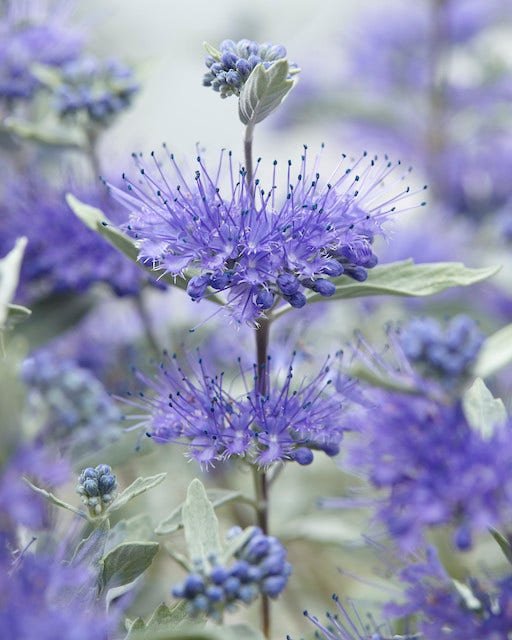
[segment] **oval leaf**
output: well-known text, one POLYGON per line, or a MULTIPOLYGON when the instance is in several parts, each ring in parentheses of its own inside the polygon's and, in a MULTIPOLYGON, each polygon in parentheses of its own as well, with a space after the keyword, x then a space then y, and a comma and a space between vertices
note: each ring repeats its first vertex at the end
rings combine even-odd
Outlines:
POLYGON ((285 58, 275 62, 266 70, 261 62, 253 70, 249 76, 240 93, 239 102, 239 117, 244 125, 254 125, 262 121, 279 106, 294 85, 294 81, 288 77, 290 72, 289 63, 285 58))
POLYGON ((190 559, 193 561, 200 560, 207 566, 211 556, 219 557, 221 553, 221 547, 219 533, 219 524, 213 506, 206 493, 204 486, 198 479, 193 479, 188 488, 187 497, 182 509, 182 514, 185 533, 185 538, 190 559))
POLYGON ((104 557, 102 561, 103 567, 101 578, 102 589, 111 588, 130 583, 145 571, 150 565, 159 547, 158 543, 154 542, 132 542, 119 545, 104 557))
POLYGON ((506 409, 501 399, 495 399, 481 378, 477 378, 469 389, 463 394, 462 403, 463 409, 466 419, 471 427, 475 430, 479 432, 484 439, 490 438, 496 429, 503 425, 506 421, 507 417, 506 409))
POLYGON ((478 356, 474 369, 474 373, 482 378, 486 378, 512 362, 512 324, 509 324, 487 338, 483 344, 478 356))
POLYGON ((154 487, 161 483, 165 478, 167 474, 165 473, 161 473, 154 476, 146 477, 139 477, 130 485, 117 497, 109 508, 109 511, 114 511, 120 508, 137 496, 154 487))

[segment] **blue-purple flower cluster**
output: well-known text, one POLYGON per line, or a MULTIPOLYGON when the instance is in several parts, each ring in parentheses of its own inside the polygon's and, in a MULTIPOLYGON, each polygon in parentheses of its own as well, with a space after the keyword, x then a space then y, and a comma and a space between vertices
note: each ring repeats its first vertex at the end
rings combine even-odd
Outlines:
MULTIPOLYGON (((207 55, 205 63, 209 70, 203 77, 203 86, 210 87, 220 94, 222 99, 232 95, 240 96, 240 91, 255 67, 261 63, 267 70, 275 61, 286 58, 286 49, 281 45, 273 45, 269 43, 258 43, 247 39, 243 39, 237 42, 230 40, 224 40, 220 45, 220 56, 207 55)), ((292 63, 291 68, 297 68, 292 63)))
MULTIPOLYGON (((294 460, 301 464, 309 464, 313 459, 313 450, 320 450, 331 456, 337 455, 344 432, 350 429, 348 413, 350 392, 353 382, 330 370, 328 362, 314 378, 293 388, 293 361, 290 365, 284 383, 272 379, 267 393, 258 392, 259 373, 254 365, 250 386, 240 364, 240 372, 243 388, 241 395, 232 394, 226 387, 223 373, 211 375, 201 358, 189 373, 181 367, 174 356, 161 364, 156 379, 151 379, 137 371, 137 377, 147 385, 149 392, 127 398, 128 403, 148 412, 127 417, 139 420, 149 436, 158 443, 180 442, 187 445, 190 457, 205 465, 233 457, 245 458, 250 463, 265 467, 280 460, 294 460)), ((270 374, 270 361, 264 375, 270 374)))
POLYGON ((512 627, 512 576, 508 575, 498 580, 488 578, 483 581, 471 578, 463 585, 452 580, 439 560, 435 549, 429 547, 424 561, 406 566, 400 573, 400 578, 405 586, 405 602, 398 604, 391 604, 386 607, 388 614, 399 617, 416 616, 418 620, 418 628, 425 638, 447 639, 451 640, 486 639, 505 640, 510 637, 510 631, 512 627))
POLYGON ((177 277, 192 274, 187 290, 193 300, 200 300, 213 293, 226 292, 228 305, 235 320, 253 322, 283 301, 298 309, 306 304, 308 290, 329 298, 337 289, 331 278, 343 276, 359 281, 367 279, 367 271, 378 263, 372 247, 375 237, 383 234, 382 225, 410 193, 409 187, 399 187, 399 193, 391 194, 382 189, 385 179, 401 182, 405 176, 395 174, 398 166, 386 159, 369 158, 366 154, 347 167, 345 155, 327 183, 322 187, 316 161, 312 172, 308 169, 306 149, 295 184, 291 183, 291 161, 288 165, 284 197, 280 201, 275 162, 272 182, 268 190, 263 189, 257 178, 248 186, 244 169, 236 171, 229 152, 227 162, 223 152, 217 170, 209 174, 200 156, 193 183, 186 180, 172 153, 169 160, 176 176, 170 177, 153 154, 154 165, 148 167, 140 156, 133 155, 140 171, 139 180, 127 181, 127 193, 112 186, 112 193, 131 213, 127 230, 138 241, 140 261, 156 266, 177 277), (227 180, 227 196, 223 196, 223 182, 227 180))
POLYGON ((89 55, 72 61, 62 66, 60 76, 61 84, 55 89, 55 99, 57 112, 61 117, 78 116, 84 113, 93 124, 108 125, 114 117, 131 105, 133 98, 140 88, 135 81, 131 68, 115 60, 101 61, 89 55))
MULTIPOLYGON (((263 534, 260 528, 254 526, 251 536, 234 555, 235 562, 229 566, 225 566, 212 557, 210 567, 198 566, 197 571, 189 574, 183 583, 176 585, 172 590, 173 597, 188 600, 190 615, 195 616, 203 614, 214 619, 221 620, 224 610, 233 611, 239 603, 250 604, 261 594, 276 599, 284 589, 293 568, 286 560, 287 551, 276 537, 263 534)), ((228 537, 239 535, 242 531, 239 527, 235 527, 228 533, 228 537)))
POLYGON ((461 550, 471 547, 474 533, 509 523, 512 517, 512 484, 509 471, 512 464, 512 423, 503 426, 489 425, 491 433, 485 435, 468 425, 460 403, 448 404, 413 395, 382 392, 379 397, 378 408, 365 423, 365 435, 352 448, 352 462, 358 470, 365 469, 372 484, 383 492, 376 502, 377 517, 403 548, 417 548, 422 541, 427 528, 448 525, 454 529, 454 543, 461 550))
POLYGON ((111 467, 105 464, 100 464, 94 468, 90 467, 83 470, 80 474, 76 491, 81 497, 82 501, 88 508, 91 514, 99 515, 105 511, 115 498, 118 485, 116 477, 112 472, 111 467))
POLYGON ((414 318, 407 323, 400 333, 399 339, 405 355, 414 366, 424 375, 435 378, 443 385, 452 386, 467 377, 484 340, 484 336, 473 319, 466 315, 461 314, 450 319, 444 327, 438 319, 432 317, 414 318))
POLYGON ((76 58, 81 51, 83 38, 82 34, 68 24, 65 2, 52 2, 45 0, 38 2, 20 2, 16 0, 7 0, 0 4, 0 98, 10 101, 31 99, 40 84, 33 72, 34 65, 43 64, 57 69, 76 58))
POLYGON ((81 430, 87 430, 90 438, 92 431, 94 438, 98 438, 101 431, 106 431, 121 420, 121 413, 99 380, 88 370, 80 367, 70 360, 61 360, 44 351, 25 360, 22 369, 22 377, 29 390, 27 399, 30 411, 39 415, 47 438, 60 443, 78 436, 81 430))

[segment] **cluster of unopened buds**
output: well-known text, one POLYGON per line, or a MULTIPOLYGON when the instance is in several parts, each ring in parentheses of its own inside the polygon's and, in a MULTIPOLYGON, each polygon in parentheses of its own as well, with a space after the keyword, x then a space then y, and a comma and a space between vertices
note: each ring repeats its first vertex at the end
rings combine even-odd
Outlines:
MULTIPOLYGON (((291 571, 291 566, 286 560, 286 551, 277 538, 265 535, 259 527, 254 527, 251 536, 234 555, 235 562, 227 568, 215 558, 210 558, 209 566, 205 567, 203 562, 197 562, 197 570, 189 574, 183 582, 173 587, 172 592, 174 597, 187 600, 190 615, 197 616, 202 614, 217 620, 221 620, 224 610, 233 611, 238 603, 251 604, 261 593, 275 599, 284 589, 291 571)), ((228 534, 228 539, 238 535, 243 531, 238 527, 233 527, 228 534)))
POLYGON ((91 515, 101 515, 114 499, 118 485, 116 477, 112 472, 111 467, 105 464, 100 464, 94 468, 90 467, 84 469, 80 475, 78 484, 76 488, 77 493, 81 496, 83 502, 88 508, 91 515))

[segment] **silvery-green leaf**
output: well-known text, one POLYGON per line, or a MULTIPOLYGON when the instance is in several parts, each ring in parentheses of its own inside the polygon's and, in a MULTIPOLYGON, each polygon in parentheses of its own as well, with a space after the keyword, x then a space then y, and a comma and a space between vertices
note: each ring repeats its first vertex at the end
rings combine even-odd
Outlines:
MULTIPOLYGON (((265 637, 259 630, 244 624, 237 624, 225 626, 224 625, 202 630, 198 630, 194 625, 188 625, 178 630, 162 630, 150 632, 138 626, 139 630, 131 631, 126 640, 265 640, 265 637)), ((140 624, 137 619, 133 624, 137 623, 140 624)))
POLYGON ((203 42, 203 46, 207 53, 211 56, 216 60, 219 61, 221 57, 222 53, 210 44, 207 41, 203 42))
POLYGON ((490 528, 490 532, 493 537, 497 542, 509 563, 512 564, 512 542, 511 538, 503 535, 497 530, 493 528, 490 528))
MULTIPOLYGON (((469 268, 461 263, 447 262, 415 264, 413 260, 406 260, 375 267, 368 271, 368 279, 362 283, 352 280, 346 276, 341 276, 333 280, 336 286, 336 291, 333 296, 327 298, 316 293, 310 294, 307 298, 308 302, 325 302, 331 300, 384 295, 407 297, 420 297, 431 296, 457 286, 467 286, 488 279, 499 271, 500 267, 469 268)), ((289 311, 293 308, 287 305, 281 308, 273 316, 278 317, 289 311)))
MULTIPOLYGON (((183 527, 182 508, 182 503, 171 512, 172 513, 160 522, 155 529, 155 533, 159 535, 172 533, 183 527)), ((245 503, 247 500, 241 492, 229 490, 217 489, 208 489, 206 493, 214 508, 220 507, 224 504, 242 499, 245 503)))
POLYGON ((109 551, 120 544, 134 541, 150 539, 153 534, 151 519, 149 515, 142 513, 128 519, 121 520, 115 524, 110 531, 108 540, 106 546, 106 550, 109 551))
POLYGON ((88 518, 87 514, 83 511, 59 499, 58 497, 44 489, 38 487, 34 485, 25 477, 24 480, 27 485, 34 491, 45 498, 51 503, 55 505, 65 509, 85 519, 89 519, 88 518))
POLYGON ((6 327, 9 311, 9 305, 13 299, 19 280, 19 275, 24 252, 27 242, 26 238, 22 237, 17 239, 14 247, 5 257, 0 258, 0 331, 6 327))
POLYGON ((485 378, 495 373, 503 367, 512 362, 512 324, 509 324, 488 337, 484 342, 479 353, 473 370, 476 375, 485 378))
POLYGON ((26 320, 32 314, 31 310, 24 306, 11 303, 7 305, 7 317, 5 323, 5 327, 9 329, 22 322, 26 320))
POLYGON ((157 542, 132 542, 119 545, 110 551, 102 560, 102 567, 101 584, 103 589, 127 584, 133 581, 149 567, 159 547, 157 542))
POLYGON ((196 478, 189 484, 186 500, 182 508, 182 514, 187 548, 189 556, 192 561, 200 560, 207 566, 212 556, 219 557, 221 553, 221 549, 218 520, 211 502, 208 498, 203 484, 196 478))
POLYGON ((29 122, 9 117, 3 121, 4 128, 13 134, 23 139, 54 147, 62 147, 68 149, 84 149, 87 144, 86 138, 84 132, 77 127, 72 128, 68 126, 66 127, 53 120, 48 120, 37 122, 29 122))
POLYGON ((267 69, 260 63, 254 68, 241 90, 239 98, 239 117, 243 124, 252 126, 262 121, 279 106, 294 85, 294 81, 288 77, 290 73, 289 64, 285 58, 275 62, 267 69))
POLYGON ((146 477, 139 477, 123 491, 118 496, 110 506, 109 509, 109 513, 122 507, 135 497, 160 484, 165 478, 167 474, 165 473, 161 473, 154 476, 146 477))
POLYGON ((474 430, 479 432, 484 439, 490 438, 496 429, 503 425, 507 419, 507 415, 505 407, 501 399, 494 397, 481 378, 476 378, 470 388, 466 390, 463 396, 462 401, 463 410, 467 421, 474 430))
MULTIPOLYGON (((69 206, 78 218, 89 228, 95 231, 128 258, 153 277, 159 281, 181 289, 186 290, 187 286, 187 281, 182 278, 177 278, 161 269, 147 266, 138 260, 139 252, 135 241, 111 224, 109 220, 100 209, 83 203, 71 194, 66 194, 66 200, 69 206)), ((209 295, 207 299, 218 304, 223 304, 222 300, 214 295, 209 295)))

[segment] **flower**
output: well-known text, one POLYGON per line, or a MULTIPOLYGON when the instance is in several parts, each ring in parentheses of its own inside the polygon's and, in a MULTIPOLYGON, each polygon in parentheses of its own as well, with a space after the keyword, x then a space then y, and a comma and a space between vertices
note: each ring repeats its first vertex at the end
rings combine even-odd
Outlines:
POLYGON ((464 584, 452 580, 441 563, 434 548, 429 547, 424 561, 407 566, 400 571, 400 579, 405 585, 405 602, 399 604, 391 603, 385 608, 388 613, 399 617, 414 615, 419 617, 418 626, 425 638, 447 638, 454 640, 508 638, 512 624, 512 576, 507 576, 498 580, 487 579, 483 581, 471 578, 464 584))
MULTIPOLYGON (((385 392, 375 392, 377 407, 362 429, 363 435, 350 451, 351 465, 360 472, 366 473, 372 485, 382 492, 375 504, 377 519, 384 523, 389 533, 405 549, 414 549, 422 542, 425 529, 445 525, 454 527, 454 543, 461 551, 471 547, 473 533, 508 523, 512 515, 512 484, 509 471, 512 463, 512 424, 488 426, 494 427, 491 433, 484 435, 469 425, 464 415, 460 402, 449 405, 419 396, 385 392)), ((336 507, 336 498, 325 503, 336 507)))
MULTIPOLYGON (((249 461, 265 467, 279 460, 295 460, 300 464, 307 464, 312 461, 311 450, 320 449, 330 455, 337 455, 343 434, 347 430, 346 405, 352 382, 335 373, 331 373, 328 361, 316 376, 293 389, 293 359, 283 382, 279 381, 277 373, 270 370, 271 360, 267 363, 271 381, 268 393, 262 395, 246 381, 246 373, 239 362, 243 390, 240 395, 230 392, 226 387, 223 373, 211 375, 201 357, 188 374, 174 357, 162 362, 155 380, 138 371, 136 376, 147 385, 149 392, 141 392, 139 397, 130 396, 124 400, 144 412, 126 417, 139 420, 137 426, 144 427, 148 436, 158 443, 179 442, 188 446, 190 456, 204 465, 236 456, 245 458, 249 461)), ((256 382, 259 375, 254 364, 252 378, 256 382)))
POLYGON ((11 100, 16 99, 29 100, 40 85, 32 71, 33 66, 37 63, 57 68, 77 57, 81 51, 83 38, 82 34, 68 24, 67 9, 64 2, 53 2, 49 0, 22 2, 15 0, 8 0, 0 5, 0 98, 11 100))
POLYGON ((112 472, 111 467, 105 464, 100 464, 94 468, 90 467, 83 470, 80 474, 76 491, 82 498, 82 502, 88 507, 91 514, 95 515, 99 515, 105 511, 113 500, 118 486, 116 477, 112 472))
POLYGON ((63 65, 60 72, 61 84, 55 89, 55 99, 57 111, 62 118, 83 115, 94 124, 107 125, 112 121, 113 117, 130 105, 134 95, 138 92, 139 88, 134 79, 131 69, 116 60, 101 61, 89 55, 63 65))
MULTIPOLYGON (((213 53, 213 49, 208 46, 209 53, 205 62, 209 70, 203 77, 203 86, 211 87, 224 98, 233 95, 239 96, 241 89, 256 66, 261 63, 266 70, 277 60, 286 58, 286 49, 281 45, 273 45, 269 43, 259 43, 246 39, 242 39, 236 43, 231 40, 224 40, 220 45, 220 51, 213 53)), ((290 69, 296 72, 298 71, 296 64, 291 64, 290 69)))
POLYGON ((467 315, 460 314, 451 318, 444 328, 438 320, 432 317, 422 318, 415 318, 409 321, 400 333, 399 338, 405 356, 425 375, 429 377, 437 377, 444 386, 453 387, 459 381, 467 377, 484 340, 484 336, 479 330, 475 321, 467 315))
POLYGON ((72 214, 64 198, 66 192, 78 192, 79 196, 98 206, 106 206, 104 193, 89 186, 78 188, 76 184, 65 184, 54 188, 40 177, 40 170, 33 166, 22 184, 13 174, 3 183, 4 192, 0 192, 0 254, 7 253, 12 247, 17 236, 27 236, 28 242, 21 270, 18 300, 28 304, 52 294, 83 293, 96 283, 106 283, 118 295, 135 295, 140 289, 141 284, 149 279, 139 268, 128 260, 96 233, 88 228, 72 214))
MULTIPOLYGON (((187 600, 190 614, 194 616, 203 613, 214 619, 221 620, 224 610, 233 611, 237 602, 249 604, 255 600, 260 593, 276 599, 284 589, 291 573, 291 566, 286 560, 287 551, 276 537, 265 535, 259 527, 253 527, 250 536, 234 554, 235 562, 228 567, 212 557, 208 567, 196 562, 196 570, 188 575, 183 583, 174 586, 172 593, 174 597, 187 600)), ((231 539, 244 534, 239 527, 233 527, 227 535, 231 539)))
POLYGON ((306 303, 308 290, 327 298, 335 293, 335 283, 330 279, 342 276, 359 281, 366 280, 368 270, 376 265, 378 260, 372 249, 374 238, 383 234, 382 225, 410 193, 409 186, 393 196, 381 189, 385 179, 392 177, 400 182, 405 176, 396 177, 397 164, 364 155, 349 167, 345 155, 326 185, 322 186, 316 164, 309 172, 306 147, 296 182, 292 184, 290 161, 288 165, 284 197, 279 198, 276 160, 270 189, 265 190, 256 177, 253 185, 247 185, 244 168, 236 172, 230 152, 226 163, 223 151, 217 170, 210 174, 201 158, 197 157, 198 169, 192 182, 186 179, 171 153, 169 157, 175 176, 170 177, 152 153, 153 166, 147 166, 139 155, 134 157, 140 173, 138 180, 131 181, 126 177, 127 193, 111 186, 112 195, 131 211, 127 230, 139 245, 139 260, 153 265, 177 277, 193 274, 186 289, 193 300, 200 300, 214 293, 225 292, 227 304, 235 321, 252 323, 284 301, 298 309, 306 303))

